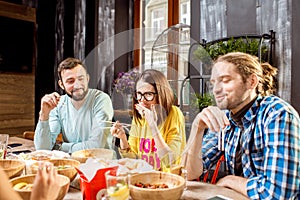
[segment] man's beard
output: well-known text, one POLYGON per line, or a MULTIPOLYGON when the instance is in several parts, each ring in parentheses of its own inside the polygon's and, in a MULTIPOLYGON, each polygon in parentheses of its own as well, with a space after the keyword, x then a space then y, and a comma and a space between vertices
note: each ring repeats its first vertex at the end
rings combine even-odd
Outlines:
POLYGON ((217 103, 217 107, 218 107, 222 110, 229 109, 228 104, 228 100, 229 99, 225 98, 221 101, 223 102, 219 102, 219 104, 217 101, 216 105, 217 103))
POLYGON ((71 91, 71 93, 67 92, 64 86, 64 90, 67 95, 68 96, 75 101, 79 101, 83 100, 88 92, 88 88, 87 90, 84 90, 84 88, 76 89, 71 91), (74 95, 74 91, 75 91, 78 90, 83 90, 83 93, 82 94, 74 95))
POLYGON ((236 109, 239 105, 243 103, 243 99, 244 99, 242 95, 241 98, 235 99, 233 101, 229 101, 227 97, 227 94, 226 96, 223 100, 222 102, 216 102, 217 106, 218 107, 222 110, 229 110, 236 109))
POLYGON ((74 91, 73 89, 71 93, 72 95, 72 99, 76 101, 80 101, 84 99, 88 91, 89 90, 85 90, 82 88, 80 89, 76 89, 75 92, 77 90, 81 90, 84 92, 80 93, 75 93, 74 91))

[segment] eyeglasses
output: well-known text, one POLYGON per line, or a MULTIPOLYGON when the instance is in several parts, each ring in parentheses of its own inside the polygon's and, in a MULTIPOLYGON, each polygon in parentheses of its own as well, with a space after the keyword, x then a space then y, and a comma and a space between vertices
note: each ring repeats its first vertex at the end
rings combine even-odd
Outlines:
POLYGON ((147 92, 143 93, 139 92, 135 92, 135 96, 134 96, 137 101, 138 99, 138 101, 142 99, 143 96, 145 100, 148 101, 152 101, 154 98, 155 94, 158 94, 154 92, 147 92))

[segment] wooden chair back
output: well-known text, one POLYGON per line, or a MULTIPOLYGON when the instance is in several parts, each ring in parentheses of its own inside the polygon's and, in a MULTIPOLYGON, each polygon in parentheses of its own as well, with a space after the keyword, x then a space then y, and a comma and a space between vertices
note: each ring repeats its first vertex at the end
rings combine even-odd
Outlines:
MULTIPOLYGON (((33 131, 27 131, 23 132, 23 138, 31 140, 34 140, 34 136, 35 132, 33 131)), ((61 133, 58 135, 56 140, 60 142, 63 142, 63 138, 61 133)))

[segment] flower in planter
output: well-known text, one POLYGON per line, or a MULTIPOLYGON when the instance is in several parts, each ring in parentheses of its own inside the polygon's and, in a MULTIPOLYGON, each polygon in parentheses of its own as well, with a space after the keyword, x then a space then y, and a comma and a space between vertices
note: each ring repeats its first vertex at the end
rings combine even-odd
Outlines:
POLYGON ((135 81, 139 73, 137 69, 134 69, 127 72, 120 72, 117 77, 113 82, 114 87, 118 93, 129 94, 133 94, 134 90, 135 90, 134 85, 135 87, 135 81))

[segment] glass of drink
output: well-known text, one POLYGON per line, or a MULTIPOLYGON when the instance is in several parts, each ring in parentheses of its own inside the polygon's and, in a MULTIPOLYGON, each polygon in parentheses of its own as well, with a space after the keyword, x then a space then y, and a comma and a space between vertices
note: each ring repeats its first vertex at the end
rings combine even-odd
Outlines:
POLYGON ((187 171, 183 163, 182 165, 181 162, 182 161, 178 160, 182 158, 182 156, 179 156, 171 152, 168 152, 164 157, 166 163, 168 163, 168 164, 165 171, 181 176, 185 179, 185 191, 187 188, 187 171))
POLYGON ((175 174, 181 176, 185 179, 185 188, 184 188, 186 191, 187 187, 186 185, 187 181, 187 171, 183 165, 179 164, 172 164, 170 168, 170 172, 173 174, 175 174))
POLYGON ((124 175, 116 176, 110 174, 110 171, 105 172, 106 184, 108 199, 111 200, 128 200, 129 198, 129 197, 128 176, 124 175))
POLYGON ((6 157, 8 143, 9 135, 7 134, 0 134, 0 159, 5 159, 6 157))

